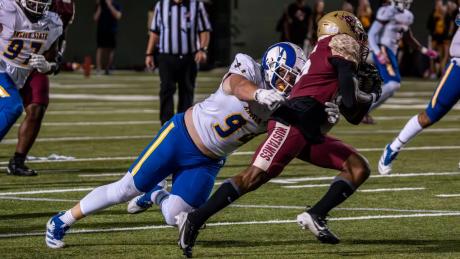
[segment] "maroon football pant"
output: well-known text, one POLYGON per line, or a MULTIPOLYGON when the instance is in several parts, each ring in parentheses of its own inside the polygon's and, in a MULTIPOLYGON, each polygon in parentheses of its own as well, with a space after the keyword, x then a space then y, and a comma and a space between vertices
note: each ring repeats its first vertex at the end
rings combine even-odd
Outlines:
POLYGON ((352 147, 333 137, 326 135, 324 141, 319 144, 313 144, 308 142, 297 127, 287 126, 271 119, 268 124, 268 135, 266 139, 258 148, 253 158, 253 165, 267 172, 271 178, 277 177, 283 170, 285 166, 289 164, 292 159, 297 158, 323 168, 327 168, 339 170, 343 169, 344 162, 353 154, 357 154, 357 151, 352 147))
POLYGON ((22 89, 20 91, 21 96, 23 100, 24 107, 26 107, 31 103, 43 105, 48 106, 49 102, 49 80, 47 75, 35 71, 31 73, 22 89))

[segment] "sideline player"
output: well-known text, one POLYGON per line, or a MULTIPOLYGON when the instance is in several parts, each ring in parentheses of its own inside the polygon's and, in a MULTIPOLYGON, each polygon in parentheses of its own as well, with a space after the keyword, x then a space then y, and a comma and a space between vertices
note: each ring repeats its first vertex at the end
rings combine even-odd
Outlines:
MULTIPOLYGON (((333 101, 337 95, 341 95, 340 111, 348 121, 357 124, 367 112, 372 102, 378 99, 380 83, 373 85, 375 93, 365 93, 360 91, 356 77, 356 72, 368 55, 367 36, 360 22, 353 14, 343 11, 335 11, 327 14, 318 21, 318 42, 310 56, 302 75, 294 87, 288 101, 274 113, 268 124, 268 137, 259 147, 253 158, 253 163, 239 174, 224 182, 205 204, 191 213, 181 212, 176 219, 179 229, 179 245, 187 257, 191 257, 198 231, 207 219, 245 194, 255 190, 271 179, 279 175, 292 159, 297 158, 321 167, 340 171, 323 198, 311 208, 297 217, 298 224, 310 230, 321 242, 335 244, 340 241, 328 228, 326 220, 327 213, 350 197, 354 192, 369 176, 370 170, 366 159, 350 146, 331 136, 325 134, 322 128, 328 121, 327 115, 324 111, 324 103, 333 101)), ((375 68, 371 76, 379 81, 375 68)))
MULTIPOLYGON (((414 116, 410 119, 393 142, 385 146, 383 153, 378 164, 378 170, 380 174, 386 175, 391 173, 393 161, 404 146, 426 128, 432 125, 441 119, 447 114, 458 101, 460 97, 460 29, 458 29, 452 41, 450 48, 450 56, 452 57, 449 63, 446 71, 425 110, 414 116)), ((460 27, 460 14, 456 19, 456 24, 460 27)))
MULTIPOLYGON (((401 77, 398 64, 397 53, 401 39, 415 49, 421 51, 421 53, 431 58, 436 58, 439 54, 435 51, 422 46, 414 37, 410 28, 414 20, 414 16, 410 10, 409 11, 412 0, 391 0, 391 5, 381 6, 377 12, 376 19, 373 23, 369 31, 369 45, 375 63, 384 82, 382 89, 382 95, 378 102, 374 103, 371 107, 371 111, 377 108, 393 95, 401 87, 401 77)), ((362 123, 374 124, 374 122, 371 116, 366 116, 362 123)))
POLYGON ((57 67, 55 63, 51 63, 46 60, 54 60, 57 53, 57 39, 62 33, 62 22, 57 14, 47 11, 51 3, 51 0, 0 0, 0 24, 1 28, 0 37, 0 47, 3 51, 0 55, 0 142, 18 118, 23 112, 22 101, 18 89, 22 88, 31 71, 34 69, 41 73, 51 73, 55 71, 57 67))
POLYGON ((279 90, 284 91, 287 95, 306 61, 303 51, 298 47, 289 43, 278 43, 268 49, 263 60, 262 68, 250 56, 238 54, 217 91, 202 102, 196 104, 185 112, 176 115, 162 127, 151 143, 140 155, 122 179, 114 183, 96 188, 71 209, 64 213, 60 213, 50 219, 47 224, 46 243, 50 248, 60 248, 64 246, 63 238, 65 233, 77 220, 110 206, 130 200, 144 192, 162 189, 158 184, 169 175, 173 175, 173 186, 170 195, 159 195, 159 190, 147 198, 154 201, 159 199, 166 224, 175 225, 175 216, 182 211, 190 211, 198 207, 206 201, 213 187, 216 176, 223 165, 226 157, 239 147, 257 135, 265 132, 268 119, 274 109, 285 99, 279 90))
MULTIPOLYGON (((26 113, 23 121, 20 125, 18 131, 18 141, 14 155, 10 160, 7 168, 8 174, 22 176, 34 176, 38 174, 33 170, 28 168, 25 164, 26 157, 33 145, 39 133, 42 121, 49 103, 49 80, 47 75, 34 70, 28 78, 24 86, 20 91, 23 102, 24 109, 26 113)), ((66 47, 66 43, 65 39, 68 26, 73 22, 75 8, 73 0, 53 0, 50 11, 58 14, 63 24, 63 34, 59 37, 58 48, 59 50, 56 59, 56 64, 59 66, 66 47)), ((57 74, 59 69, 54 72, 57 74)))

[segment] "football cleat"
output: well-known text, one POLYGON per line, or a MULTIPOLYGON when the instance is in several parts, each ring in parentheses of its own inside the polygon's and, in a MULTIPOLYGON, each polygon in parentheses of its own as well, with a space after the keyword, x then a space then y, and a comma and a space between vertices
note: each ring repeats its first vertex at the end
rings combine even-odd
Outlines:
POLYGON ((199 228, 193 224, 188 220, 188 213, 184 212, 180 212, 176 217, 176 224, 179 230, 179 234, 178 245, 183 250, 183 255, 188 258, 192 258, 192 250, 196 240, 199 233, 199 228))
POLYGON ((29 168, 25 165, 23 160, 15 159, 16 158, 11 158, 8 165, 7 169, 7 173, 8 175, 23 176, 37 176, 37 173, 33 170, 29 168))
POLYGON ((128 203, 127 210, 128 213, 133 214, 140 213, 145 211, 151 207, 154 203, 152 200, 152 197, 154 201, 159 192, 166 189, 167 185, 167 181, 166 180, 162 180, 161 182, 150 191, 134 198, 128 203))
POLYGON ((70 227, 65 224, 59 217, 63 215, 66 212, 62 212, 52 217, 47 223, 45 240, 48 247, 54 249, 61 248, 65 246, 63 239, 65 235, 65 233, 70 227))
POLYGON ((385 148, 383 153, 379 160, 378 167, 379 174, 384 175, 388 175, 391 173, 392 169, 392 161, 395 160, 399 152, 394 151, 390 148, 390 144, 387 144, 385 148))
POLYGON ((297 222, 302 229, 309 229, 321 243, 333 244, 337 244, 341 241, 335 234, 330 231, 325 218, 312 214, 308 212, 303 212, 297 216, 297 222))

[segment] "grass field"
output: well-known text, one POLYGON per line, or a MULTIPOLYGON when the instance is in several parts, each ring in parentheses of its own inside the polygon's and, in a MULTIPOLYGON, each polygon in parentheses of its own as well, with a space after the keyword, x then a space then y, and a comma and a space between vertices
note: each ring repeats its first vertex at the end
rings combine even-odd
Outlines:
MULTIPOLYGON (((332 134, 355 146, 369 159, 373 171, 372 176, 353 197, 331 213, 330 227, 341 237, 342 243, 334 246, 321 244, 308 232, 300 230, 294 220, 306 205, 315 203, 324 193, 335 172, 295 161, 275 180, 239 200, 234 207, 228 208, 211 219, 207 229, 202 231, 194 251, 195 257, 258 258, 331 258, 343 256, 373 258, 460 258, 460 172, 458 168, 460 148, 460 106, 453 110, 439 123, 416 138, 398 158, 394 166, 395 174, 391 177, 379 177, 376 171, 378 159, 385 144, 392 140, 410 117, 425 106, 437 83, 430 81, 417 81, 406 79, 399 93, 389 102, 373 114, 379 124, 352 126, 343 120, 333 129, 332 134)), ((59 250, 47 249, 44 240, 45 222, 58 211, 68 209, 94 187, 119 179, 144 147, 149 143, 159 128, 158 115, 158 98, 159 78, 150 74, 121 72, 113 76, 85 79, 79 74, 63 74, 52 79, 52 99, 41 134, 30 155, 44 158, 53 154, 75 158, 69 161, 37 160, 28 164, 40 173, 36 178, 23 178, 7 176, 4 172, 8 160, 15 150, 16 125, 0 146, 0 258, 179 258, 182 254, 176 245, 177 229, 164 226, 161 215, 156 208, 139 215, 127 215, 125 204, 119 205, 85 219, 75 225, 65 239, 69 247, 59 250)), ((260 136, 240 149, 235 155, 231 156, 218 178, 218 183, 248 166, 252 152, 261 140, 260 136)), ((221 73, 200 73, 198 80, 197 99, 201 99, 215 90, 220 81, 221 73)))

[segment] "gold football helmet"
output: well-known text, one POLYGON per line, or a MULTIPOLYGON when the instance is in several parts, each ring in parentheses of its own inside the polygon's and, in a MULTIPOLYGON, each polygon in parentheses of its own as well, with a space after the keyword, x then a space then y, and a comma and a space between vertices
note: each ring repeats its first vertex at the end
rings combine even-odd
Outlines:
POLYGON ((335 11, 325 14, 318 22, 318 29, 317 33, 318 37, 341 34, 346 34, 350 36, 356 40, 360 46, 360 51, 361 61, 364 61, 369 53, 368 45, 367 40, 367 35, 362 24, 358 18, 350 12, 342 11, 335 11))

